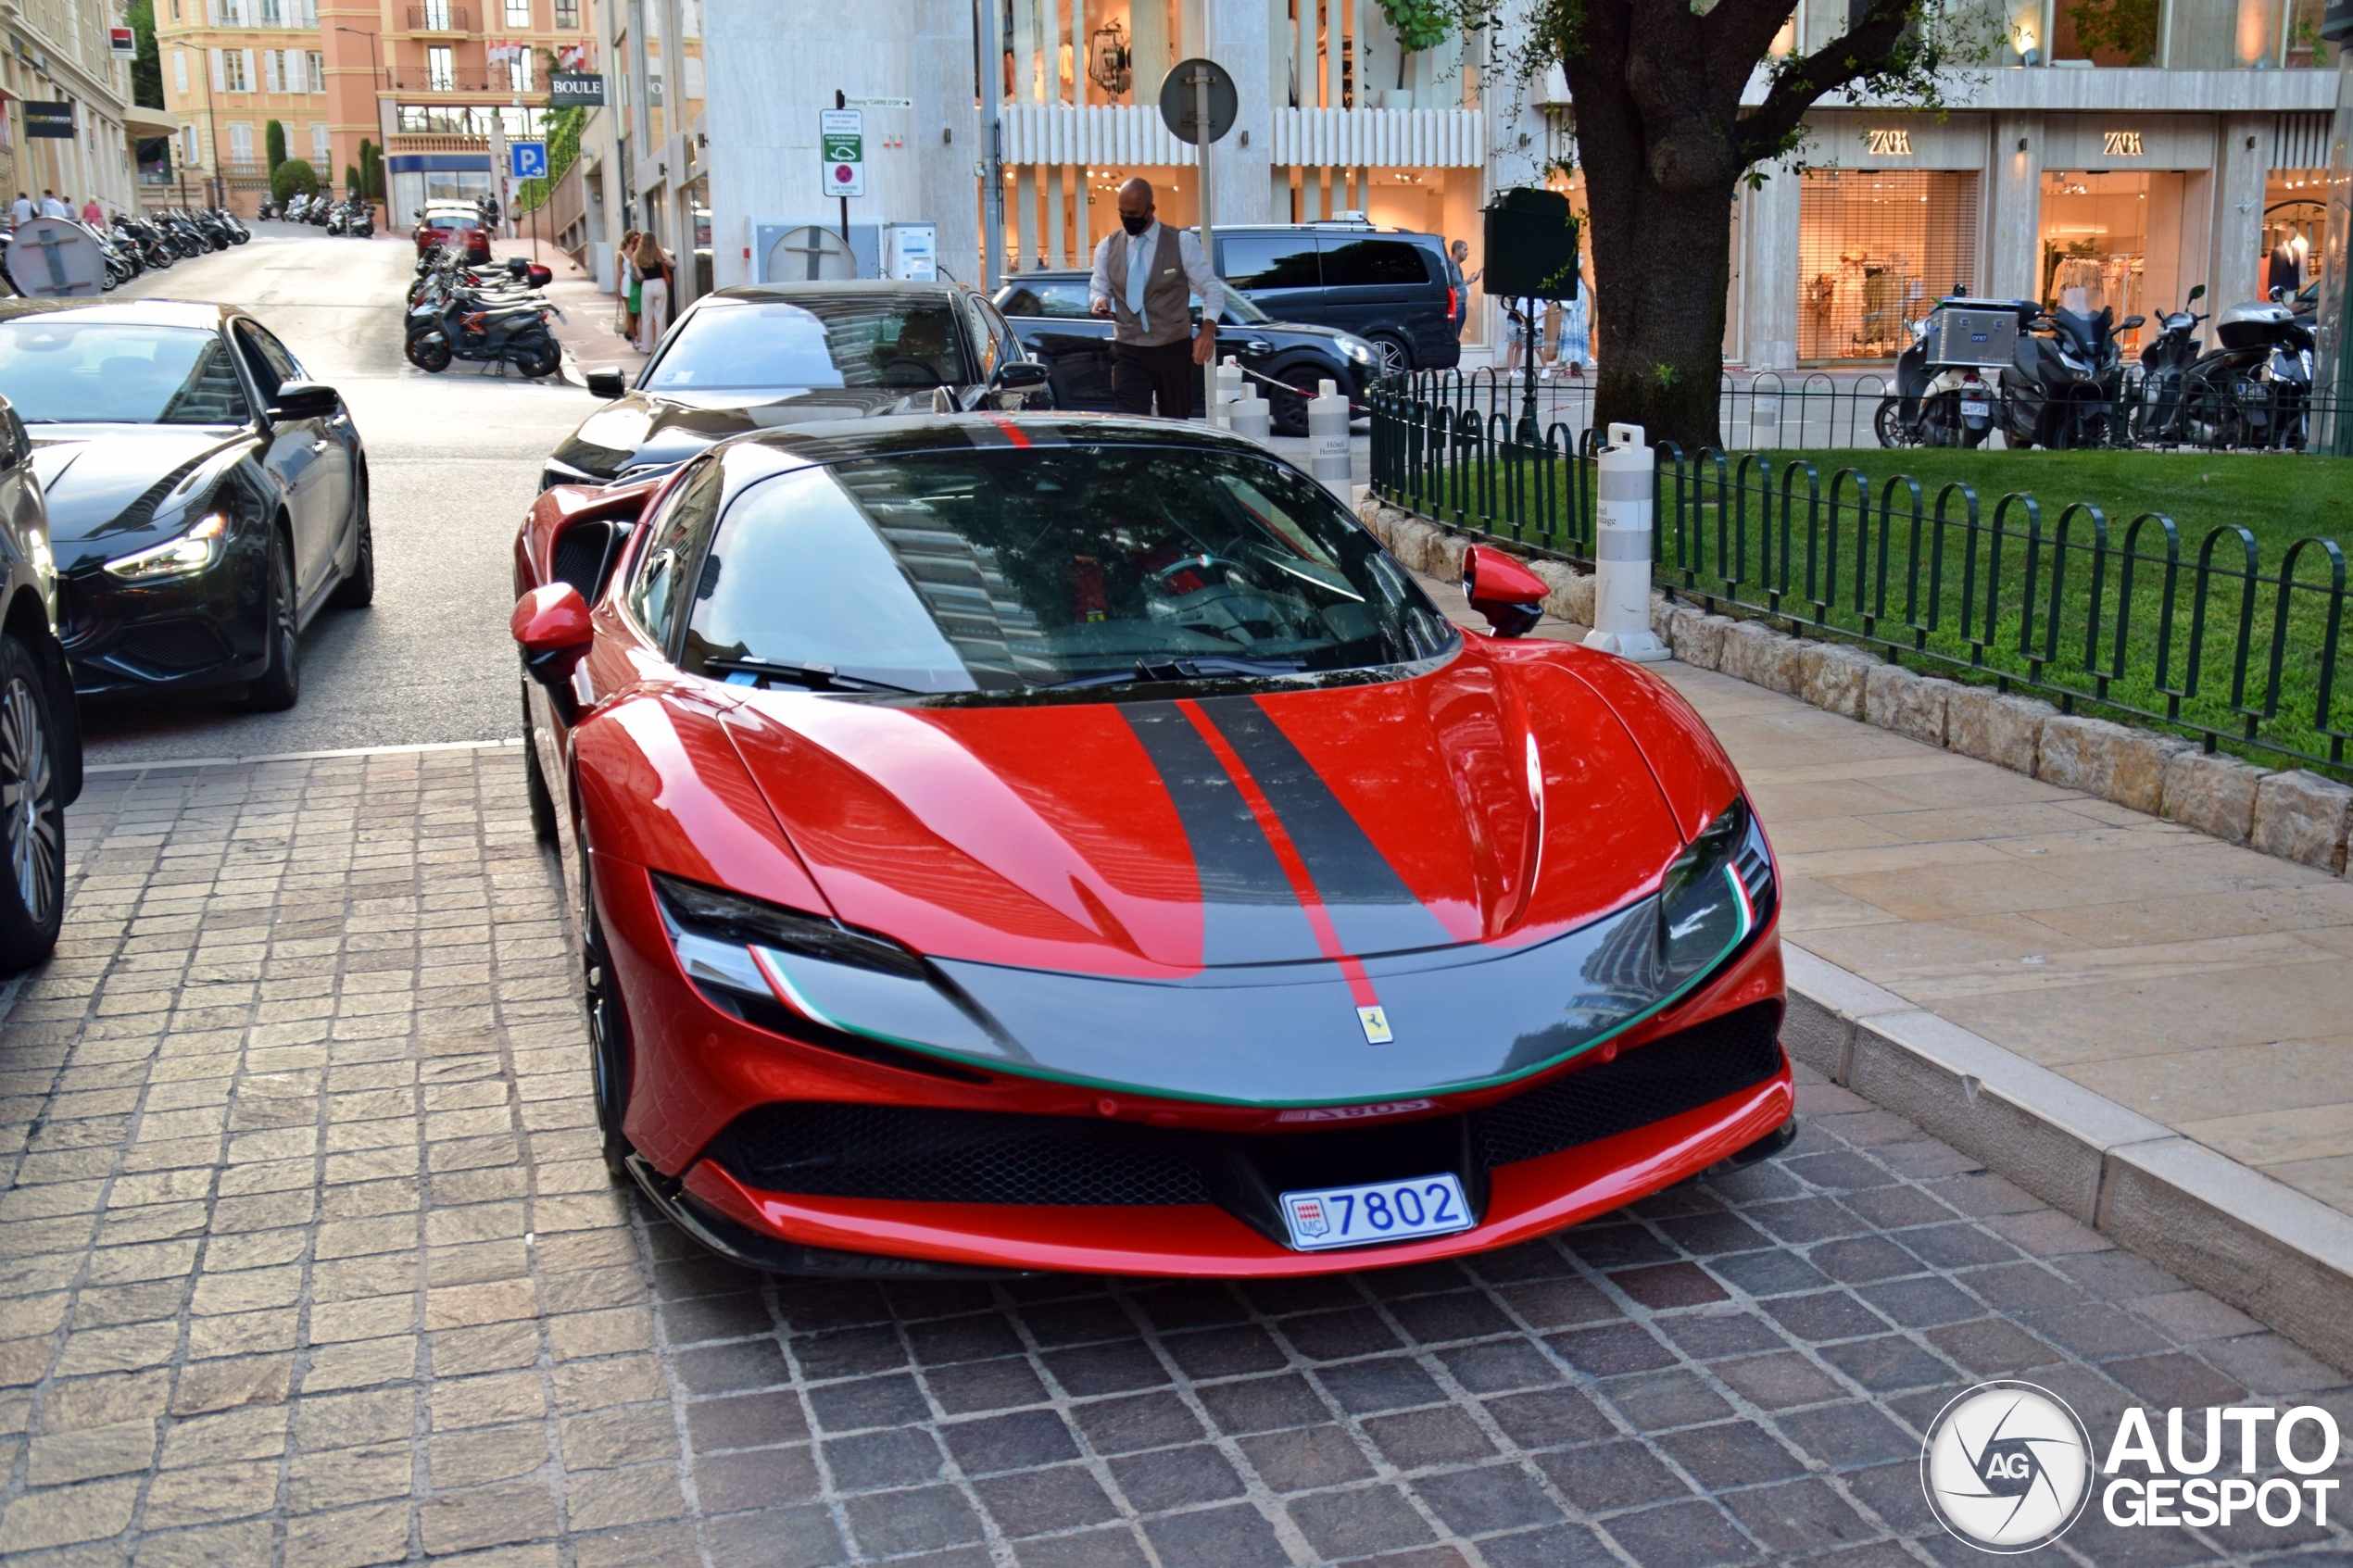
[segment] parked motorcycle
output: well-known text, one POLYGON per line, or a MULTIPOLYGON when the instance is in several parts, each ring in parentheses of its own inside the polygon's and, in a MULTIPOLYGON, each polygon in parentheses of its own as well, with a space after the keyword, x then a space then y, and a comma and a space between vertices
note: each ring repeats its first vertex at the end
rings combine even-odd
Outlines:
POLYGON ((2045 311, 2021 302, 2021 331, 2012 359, 2001 371, 2006 443, 2013 447, 2076 448, 2117 445, 2124 436, 2117 415, 2125 382, 2118 332, 2140 327, 2145 319, 2135 315, 2118 324, 2111 307, 2093 317, 2062 308, 2045 311))
POLYGON ((436 374, 457 360, 515 365, 526 376, 542 379, 560 370, 561 352, 547 322, 558 311, 534 290, 514 288, 511 280, 502 282, 477 280, 455 254, 445 251, 434 258, 411 293, 404 352, 410 363, 436 374))
POLYGON ((2301 449, 2309 436, 2315 341, 2312 320, 2297 315, 2282 290, 2273 290, 2271 299, 2246 302, 2225 308, 2213 319, 2218 345, 2195 360, 2183 373, 2176 426, 2180 439, 2207 447, 2301 449))
POLYGON ((1978 447, 1993 431, 1996 417, 1996 383, 1990 378, 2008 361, 2020 326, 2021 302, 1969 299, 1956 290, 1925 319, 1909 324, 1915 342, 1897 358, 1897 395, 1883 399, 1875 417, 1875 431, 1882 446, 1978 447))
POLYGON ((2211 318, 2194 309, 2206 292, 2204 283, 2192 287, 2183 309, 2164 314, 2158 318, 2159 332, 2140 351, 2138 382, 2127 428, 2133 442, 2139 445, 2175 445, 2190 439, 2183 428, 2183 391, 2189 370, 2200 358, 2204 341, 2195 333, 2197 324, 2211 318))

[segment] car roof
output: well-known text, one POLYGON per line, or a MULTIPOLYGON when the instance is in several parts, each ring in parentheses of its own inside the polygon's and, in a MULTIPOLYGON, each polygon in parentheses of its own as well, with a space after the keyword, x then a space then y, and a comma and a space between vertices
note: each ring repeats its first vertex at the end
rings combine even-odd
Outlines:
POLYGON ((946 298, 955 292, 956 285, 942 282, 884 280, 834 280, 826 281, 789 282, 733 285, 703 296, 711 299, 771 300, 830 296, 890 296, 946 298))
POLYGON ((0 320, 32 314, 72 313, 96 322, 181 327, 217 330, 243 313, 234 307, 220 304, 149 299, 120 302, 80 298, 57 300, 16 298, 0 300, 0 320))

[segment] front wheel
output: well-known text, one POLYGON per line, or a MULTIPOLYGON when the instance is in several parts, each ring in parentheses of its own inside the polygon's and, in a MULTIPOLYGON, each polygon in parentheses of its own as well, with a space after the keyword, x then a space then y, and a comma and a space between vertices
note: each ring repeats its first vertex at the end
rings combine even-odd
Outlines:
POLYGON ((6 849, 6 877, 0 877, 0 972, 17 972, 48 958, 57 939, 64 899, 62 803, 59 798, 57 759, 53 753, 60 730, 52 721, 49 694, 31 651, 14 635, 0 635, 0 846, 6 849))
POLYGON ((374 587, 374 569, 371 528, 366 486, 364 482, 355 484, 353 503, 356 536, 354 565, 335 589, 330 602, 336 608, 367 608, 372 601, 374 587))
POLYGON ((559 826, 554 800, 536 750, 528 679, 522 684, 522 697, 527 801, 535 837, 541 844, 553 845, 559 843, 559 826))
POLYGON ((1411 356, 1407 345, 1398 338, 1385 333, 1368 336, 1367 341, 1379 357, 1377 373, 1382 379, 1405 375, 1411 369, 1411 356))
POLYGON ((452 352, 447 337, 437 332, 430 332, 409 338, 404 352, 411 364, 430 373, 440 373, 447 369, 452 359, 452 352))
POLYGON ((254 711, 283 711, 296 706, 300 691, 298 603, 290 551, 283 533, 272 530, 266 570, 268 580, 268 661, 261 675, 250 684, 246 706, 254 711))
POLYGON ((529 378, 539 379, 555 374, 560 369, 561 352, 559 345, 550 337, 535 340, 522 346, 514 361, 522 373, 529 378))
POLYGON ((623 1130, 634 1064, 626 1016, 595 905, 592 888, 584 888, 586 905, 583 930, 584 997, 590 1034, 593 1093, 603 1158, 610 1178, 618 1185, 631 1181, 625 1160, 633 1150, 623 1130))

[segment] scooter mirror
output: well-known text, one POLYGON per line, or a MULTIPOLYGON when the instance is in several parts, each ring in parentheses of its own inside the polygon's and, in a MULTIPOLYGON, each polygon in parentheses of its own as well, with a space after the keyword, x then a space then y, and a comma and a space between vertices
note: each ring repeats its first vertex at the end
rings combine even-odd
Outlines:
POLYGON ((2207 292, 2206 286, 2202 283, 2193 287, 2188 295, 2188 302, 2193 303, 2204 296, 2207 292))

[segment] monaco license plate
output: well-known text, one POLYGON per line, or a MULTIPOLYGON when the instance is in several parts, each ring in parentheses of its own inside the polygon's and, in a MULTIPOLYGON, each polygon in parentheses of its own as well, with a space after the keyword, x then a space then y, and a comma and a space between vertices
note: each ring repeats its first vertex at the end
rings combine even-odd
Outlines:
POLYGON ((1448 1234, 1468 1228, 1474 1223, 1457 1177, 1450 1173, 1404 1180, 1284 1193, 1279 1200, 1294 1249, 1315 1250, 1388 1242, 1448 1234))

